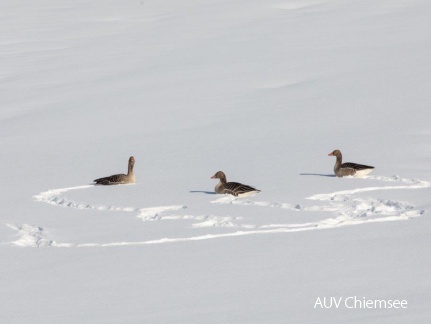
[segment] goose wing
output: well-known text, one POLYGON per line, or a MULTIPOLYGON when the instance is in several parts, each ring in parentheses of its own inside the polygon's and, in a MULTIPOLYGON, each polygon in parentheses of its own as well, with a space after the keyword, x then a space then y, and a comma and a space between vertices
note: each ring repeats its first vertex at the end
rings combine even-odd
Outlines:
POLYGON ((341 164, 341 168, 346 169, 350 169, 358 171, 358 170, 373 169, 375 168, 372 166, 363 165, 349 162, 348 162, 341 164))
POLYGON ((124 174, 115 174, 117 175, 113 175, 106 177, 100 178, 93 181, 97 183, 95 184, 106 185, 111 185, 120 184, 124 182, 127 176, 124 174))
POLYGON ((260 191, 255 188, 250 186, 239 183, 233 182, 229 182, 224 185, 224 189, 225 193, 231 194, 235 196, 237 196, 244 193, 254 191, 260 191))

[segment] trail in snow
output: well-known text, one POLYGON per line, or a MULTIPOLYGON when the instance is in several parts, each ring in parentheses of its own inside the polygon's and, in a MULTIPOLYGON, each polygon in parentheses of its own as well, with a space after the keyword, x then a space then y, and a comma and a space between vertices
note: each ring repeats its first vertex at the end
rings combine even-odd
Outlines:
POLYGON ((150 207, 121 207, 110 205, 96 205, 88 203, 78 203, 61 196, 63 194, 69 191, 86 189, 95 187, 95 185, 83 185, 85 186, 80 186, 56 189, 46 191, 34 196, 37 201, 61 207, 81 209, 89 209, 105 211, 136 212, 140 214, 137 217, 144 221, 146 221, 162 219, 162 214, 167 211, 185 209, 187 206, 181 205, 150 207))
POLYGON ((122 207, 98 205, 94 205, 87 203, 78 203, 66 198, 61 195, 69 191, 86 189, 95 187, 95 185, 83 185, 85 186, 67 187, 69 188, 54 189, 39 193, 40 194, 33 196, 37 201, 57 206, 64 207, 80 209, 91 209, 100 210, 107 211, 105 210, 114 211, 118 211, 135 212, 140 210, 139 208, 131 207, 122 207))
POLYGON ((415 207, 409 204, 392 200, 379 199, 368 197, 362 197, 357 194, 367 192, 381 190, 408 189, 418 189, 430 187, 430 183, 414 179, 406 179, 395 175, 391 177, 379 176, 368 176, 363 178, 365 179, 389 182, 400 182, 406 185, 392 186, 368 187, 342 191, 325 194, 316 194, 307 199, 319 201, 328 202, 329 204, 323 205, 303 206, 299 204, 272 202, 258 202, 247 199, 241 199, 227 195, 210 202, 218 204, 235 204, 249 206, 256 206, 286 209, 296 211, 315 211, 334 212, 341 216, 352 217, 350 218, 363 217, 392 216, 402 216, 406 214, 419 216, 424 213, 424 210, 415 210, 415 207))
POLYGON ((19 246, 34 247, 39 247, 43 246, 88 248, 93 247, 111 247, 130 246, 147 245, 180 242, 214 239, 261 234, 270 234, 296 232, 326 229, 370 223, 381 222, 406 220, 417 215, 410 215, 406 214, 402 216, 390 216, 382 218, 361 220, 359 219, 347 219, 342 217, 326 219, 315 223, 293 224, 277 224, 261 226, 259 229, 218 234, 209 234, 189 237, 169 238, 164 238, 153 240, 129 242, 125 241, 121 242, 101 243, 83 243, 79 244, 69 243, 58 243, 54 241, 46 239, 46 231, 42 228, 25 224, 23 228, 19 229, 20 239, 11 243, 19 246))
POLYGON ((17 235, 20 237, 17 241, 10 242, 18 246, 27 247, 35 247, 52 246, 56 246, 56 243, 54 241, 47 239, 47 235, 46 230, 40 227, 27 224, 21 226, 17 226, 12 224, 7 224, 8 227, 12 229, 17 231, 17 235))
POLYGON ((369 197, 364 197, 358 194, 372 191, 383 190, 406 189, 420 189, 430 187, 430 183, 423 181, 412 179, 405 179, 398 176, 389 177, 375 176, 369 176, 365 178, 367 179, 391 182, 400 182, 407 185, 399 186, 391 186, 371 187, 359 188, 351 190, 340 191, 326 194, 319 194, 311 196, 307 199, 330 203, 328 205, 307 207, 306 210, 311 211, 334 211, 339 217, 347 219, 345 220, 360 218, 375 218, 380 217, 381 221, 388 220, 394 220, 389 217, 397 217, 401 219, 404 217, 416 217, 423 214, 425 210, 416 209, 415 206, 405 202, 401 202, 393 200, 381 199, 369 197))
POLYGON ((313 222, 293 224, 269 224, 258 226, 245 224, 239 225, 234 222, 243 218, 241 217, 202 215, 197 216, 191 215, 165 214, 168 212, 177 211, 187 207, 180 205, 141 208, 129 207, 102 206, 78 203, 69 200, 61 195, 68 191, 91 188, 93 185, 73 187, 46 191, 35 196, 35 200, 58 206, 81 209, 92 209, 116 211, 138 212, 137 217, 143 221, 176 220, 197 220, 197 223, 192 224, 192 228, 213 227, 241 228, 248 229, 229 233, 211 234, 190 237, 168 238, 153 240, 132 242, 88 243, 77 244, 69 243, 58 243, 47 238, 47 231, 40 227, 26 224, 19 226, 7 224, 9 227, 17 231, 20 238, 12 243, 19 246, 36 247, 48 246, 63 247, 104 247, 144 245, 223 238, 250 235, 295 232, 334 228, 371 223, 405 220, 423 215, 425 210, 418 209, 409 203, 369 197, 362 197, 362 193, 380 190, 421 189, 431 187, 429 182, 412 179, 405 179, 398 176, 389 177, 379 176, 369 176, 364 179, 388 182, 398 182, 405 185, 393 186, 367 187, 324 194, 316 194, 307 199, 328 203, 323 205, 303 206, 298 204, 271 202, 260 202, 229 196, 224 196, 210 202, 218 204, 233 204, 274 208, 279 208, 297 211, 322 211, 335 213, 336 217, 313 222))
POLYGON ((361 188, 350 190, 340 191, 332 193, 326 194, 320 194, 314 195, 308 198, 314 200, 332 200, 333 197, 343 195, 352 195, 358 193, 380 190, 408 189, 419 189, 429 187, 431 183, 415 179, 405 179, 395 175, 396 176, 391 177, 377 176, 368 176, 363 178, 365 179, 376 180, 390 182, 401 182, 407 185, 401 186, 391 186, 369 187, 361 188))
MULTIPOLYGON (((83 185, 85 186, 80 186, 49 190, 42 192, 34 196, 37 201, 61 207, 80 209, 88 209, 104 211, 134 212, 138 213, 137 218, 143 221, 176 220, 197 220, 197 223, 192 224, 193 228, 202 227, 237 227, 239 226, 232 222, 237 219, 241 219, 241 217, 220 216, 210 215, 201 215, 197 216, 191 215, 166 215, 167 212, 177 211, 188 208, 184 205, 161 206, 153 207, 122 207, 110 205, 97 205, 89 203, 79 203, 71 200, 63 196, 66 192, 74 190, 80 190, 94 188, 94 185, 83 185)), ((247 225, 242 225, 242 227, 247 228, 247 225)))
MULTIPOLYGON (((201 215, 197 216, 193 215, 178 215, 172 214, 174 215, 158 215, 154 216, 146 217, 142 220, 148 221, 157 220, 197 220, 197 223, 192 224, 192 227, 236 227, 238 226, 232 222, 235 220, 242 219, 242 217, 238 217, 224 216, 225 217, 210 215, 201 215)), ((142 218, 141 214, 139 217, 142 218)))
POLYGON ((213 201, 211 201, 211 203, 218 204, 233 204, 244 205, 255 206, 266 207, 279 208, 297 211, 303 210, 303 206, 302 206, 298 204, 282 203, 274 202, 265 202, 253 201, 249 199, 240 198, 229 195, 224 195, 224 196, 213 201))

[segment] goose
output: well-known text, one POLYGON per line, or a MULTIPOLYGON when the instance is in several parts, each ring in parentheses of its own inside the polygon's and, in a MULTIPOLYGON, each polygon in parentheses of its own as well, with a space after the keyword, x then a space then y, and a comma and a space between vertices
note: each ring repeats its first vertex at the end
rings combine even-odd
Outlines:
POLYGON ((224 172, 220 171, 218 171, 210 178, 213 179, 220 179, 220 181, 215 187, 215 192, 219 194, 230 194, 234 196, 239 196, 237 195, 245 196, 249 195, 253 193, 257 193, 261 191, 257 189, 250 186, 235 182, 227 182, 224 172))
POLYGON ((342 155, 340 151, 338 150, 334 150, 334 151, 328 154, 328 156, 335 156, 336 158, 336 162, 334 166, 334 172, 337 177, 350 176, 355 176, 355 177, 359 176, 364 176, 368 174, 373 171, 374 167, 372 166, 363 165, 349 162, 343 163, 342 162, 342 155))
POLYGON ((134 163, 135 165, 135 160, 133 156, 132 155, 129 159, 128 166, 128 173, 126 174, 118 174, 105 177, 94 180, 97 186, 98 185, 113 185, 122 184, 135 183, 135 176, 133 171, 134 163))

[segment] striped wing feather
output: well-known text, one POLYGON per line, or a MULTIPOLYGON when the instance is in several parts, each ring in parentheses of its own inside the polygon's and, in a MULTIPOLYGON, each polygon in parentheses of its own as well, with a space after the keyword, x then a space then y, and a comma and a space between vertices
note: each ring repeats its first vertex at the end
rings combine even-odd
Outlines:
POLYGON ((239 183, 233 182, 229 182, 224 185, 224 189, 225 193, 231 194, 235 196, 248 192, 255 191, 260 191, 250 186, 239 183))
POLYGON ((341 164, 341 168, 346 169, 361 170, 370 169, 374 169, 374 167, 370 166, 364 165, 348 162, 341 164))
POLYGON ((108 185, 113 185, 123 183, 126 176, 125 174, 115 174, 117 175, 112 175, 107 177, 101 178, 95 180, 93 181, 97 183, 95 184, 108 185))

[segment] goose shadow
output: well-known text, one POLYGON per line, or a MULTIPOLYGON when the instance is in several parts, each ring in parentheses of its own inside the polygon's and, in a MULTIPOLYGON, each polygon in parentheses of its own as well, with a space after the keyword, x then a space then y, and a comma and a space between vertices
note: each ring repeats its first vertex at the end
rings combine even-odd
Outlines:
POLYGON ((188 192, 193 193, 201 193, 215 195, 216 193, 212 191, 204 191, 196 190, 192 190, 188 192))
POLYGON ((311 173, 300 173, 301 176, 316 176, 331 177, 337 177, 333 174, 327 174, 311 173))

